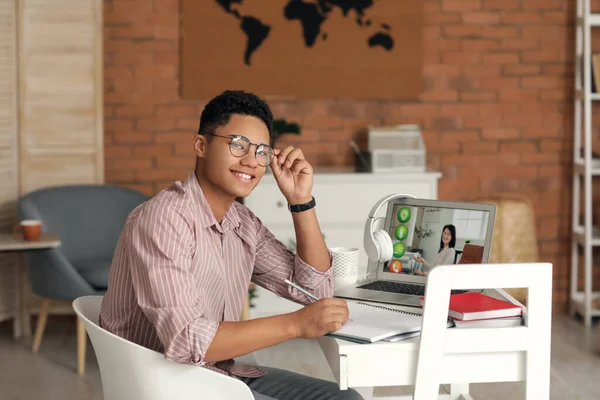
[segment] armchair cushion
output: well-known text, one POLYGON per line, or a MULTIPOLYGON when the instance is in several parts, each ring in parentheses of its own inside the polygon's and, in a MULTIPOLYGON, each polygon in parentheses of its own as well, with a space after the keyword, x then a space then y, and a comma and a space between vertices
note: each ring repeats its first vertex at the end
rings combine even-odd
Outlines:
POLYGON ((139 205, 150 198, 146 195, 130 189, 111 185, 73 185, 42 188, 19 198, 18 207, 19 219, 41 219, 43 231, 57 233, 62 243, 58 248, 43 252, 30 252, 26 254, 27 264, 33 291, 39 296, 66 300, 87 295, 93 295, 104 292, 107 288, 109 271, 114 251, 127 217, 139 205))

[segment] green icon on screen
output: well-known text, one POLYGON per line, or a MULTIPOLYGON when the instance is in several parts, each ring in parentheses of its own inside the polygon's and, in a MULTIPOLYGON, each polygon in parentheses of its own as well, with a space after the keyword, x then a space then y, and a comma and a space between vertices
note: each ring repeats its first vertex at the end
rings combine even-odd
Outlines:
POLYGON ((403 240, 407 237, 408 233, 408 228, 404 225, 401 225, 397 226, 394 232, 395 238, 398 240, 403 240))
POLYGON ((399 242, 400 243, 395 243, 393 247, 393 256, 396 258, 400 258, 404 255, 405 251, 405 247, 404 244, 399 242))
POLYGON ((405 223, 410 219, 411 215, 411 210, 407 207, 402 207, 398 212, 397 217, 400 222, 405 223))

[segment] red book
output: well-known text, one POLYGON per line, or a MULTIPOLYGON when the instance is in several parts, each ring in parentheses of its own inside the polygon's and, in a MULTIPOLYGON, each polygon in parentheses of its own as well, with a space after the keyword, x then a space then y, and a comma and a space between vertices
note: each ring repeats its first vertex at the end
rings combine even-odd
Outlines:
POLYGON ((449 317, 463 321, 468 321, 485 319, 521 316, 522 311, 521 307, 506 301, 501 300, 476 292, 469 292, 450 296, 449 317))
MULTIPOLYGON (((469 321, 498 318, 521 316, 522 308, 509 302, 501 300, 476 292, 468 292, 461 294, 455 294, 450 296, 449 317, 458 320, 465 321, 469 321)), ((421 306, 424 306, 424 298, 421 296, 421 306)))

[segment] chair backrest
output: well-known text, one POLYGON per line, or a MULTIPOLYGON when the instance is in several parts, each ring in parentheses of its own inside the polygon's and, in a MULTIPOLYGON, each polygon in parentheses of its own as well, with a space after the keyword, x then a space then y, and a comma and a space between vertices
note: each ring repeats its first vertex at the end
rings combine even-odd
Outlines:
MULTIPOLYGON (((440 384, 456 383, 501 382, 526 380, 526 399, 549 399, 552 301, 552 263, 514 263, 510 264, 470 264, 438 266, 431 271, 427 280, 414 395, 414 400, 437 399, 440 384), (451 289, 490 289, 515 287, 528 289, 527 307, 524 311, 524 326, 500 328, 446 328, 451 289), (476 358, 479 353, 484 353, 484 357, 476 358)), ((497 289, 499 293, 518 304, 513 298, 501 289, 497 289)))
POLYGON ((469 244, 465 244, 458 264, 473 264, 482 263, 484 250, 484 246, 469 244))
POLYGON ((71 263, 85 262, 91 260, 111 260, 119 237, 128 216, 135 207, 149 199, 146 195, 130 189, 111 185, 74 185, 66 186, 48 187, 34 191, 20 198, 18 202, 18 213, 19 219, 38 219, 42 221, 44 231, 58 234, 61 239, 60 250, 71 263))
POLYGON ((165 399, 192 400, 208 399, 221 400, 229 399, 252 400, 253 396, 249 388, 241 381, 199 366, 179 364, 166 360, 162 354, 151 350, 126 340, 105 330, 98 325, 98 318, 101 306, 102 296, 84 296, 73 301, 73 309, 84 324, 95 351, 99 366, 105 400, 161 400, 165 399))

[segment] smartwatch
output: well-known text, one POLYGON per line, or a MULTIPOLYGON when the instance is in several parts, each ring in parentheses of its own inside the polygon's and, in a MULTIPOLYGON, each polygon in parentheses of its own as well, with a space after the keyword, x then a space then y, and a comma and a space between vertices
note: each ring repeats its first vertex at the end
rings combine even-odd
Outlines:
POLYGON ((311 201, 310 201, 306 203, 291 205, 288 204, 288 208, 290 212, 301 212, 309 210, 315 207, 316 203, 314 196, 313 196, 311 201))

